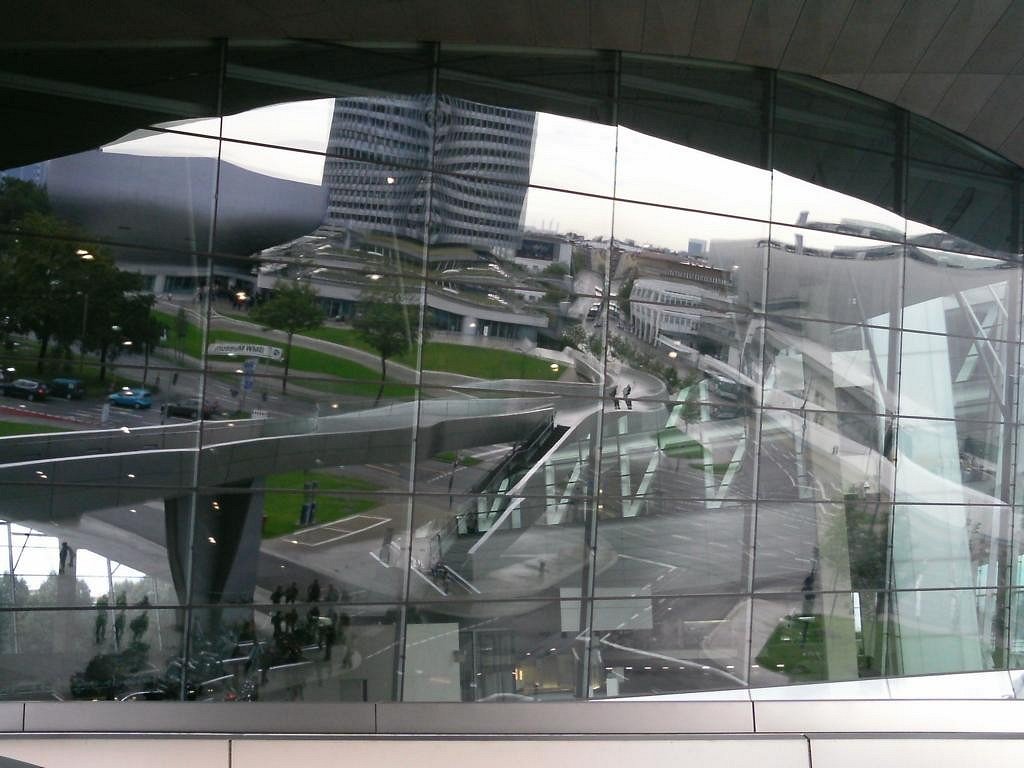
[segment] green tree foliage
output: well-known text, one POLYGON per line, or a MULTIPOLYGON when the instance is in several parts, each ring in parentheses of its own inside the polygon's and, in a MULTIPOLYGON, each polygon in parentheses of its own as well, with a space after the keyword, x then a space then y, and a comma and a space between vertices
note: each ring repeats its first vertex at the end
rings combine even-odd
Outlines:
POLYGON ((375 400, 375 404, 379 401, 384 389, 386 374, 386 363, 387 359, 404 354, 410 350, 419 337, 409 313, 412 309, 404 305, 397 296, 389 298, 382 295, 371 294, 366 301, 361 303, 359 313, 353 321, 353 328, 364 342, 376 350, 380 357, 381 363, 380 387, 375 400))
POLYGON ((0 334, 5 338, 11 332, 32 333, 40 345, 37 368, 41 372, 53 345, 68 350, 77 342, 83 351, 97 351, 101 357, 101 379, 105 371, 106 358, 118 343, 135 335, 146 338, 134 320, 134 307, 144 301, 136 292, 141 288, 141 279, 136 275, 120 271, 110 256, 90 242, 87 236, 76 227, 51 215, 45 190, 18 180, 0 179, 0 234, 0 260, 0 334), (113 331, 113 326, 124 328, 123 334, 113 331))
POLYGON ((276 329, 286 333, 285 367, 282 382, 282 393, 286 393, 286 388, 291 355, 292 338, 295 333, 316 329, 322 325, 325 316, 314 289, 306 283, 291 283, 279 282, 275 288, 272 297, 256 306, 252 313, 252 318, 266 329, 276 329))
POLYGON ((48 215, 30 213, 18 222, 20 234, 6 255, 14 290, 14 296, 5 296, 9 302, 4 308, 4 314, 9 317, 12 330, 34 333, 39 343, 38 370, 42 369, 52 341, 66 348, 76 341, 83 341, 85 350, 100 349, 98 341, 117 321, 128 293, 141 287, 139 276, 119 271, 110 256, 88 243, 74 226, 48 215), (93 258, 85 261, 80 254, 81 249, 88 251, 93 258))
POLYGON ((630 305, 631 297, 635 282, 635 277, 631 277, 624 281, 618 292, 618 304, 623 315, 629 319, 631 309, 630 305))
POLYGON ((50 213, 50 205, 45 189, 32 183, 8 177, 0 178, 0 228, 7 229, 31 213, 46 215, 50 213))
POLYGON ((87 322, 82 342, 84 350, 97 353, 99 357, 99 379, 105 381, 107 365, 124 349, 124 342, 131 341, 133 347, 137 344, 143 344, 149 332, 149 315, 153 300, 152 295, 132 293, 141 286, 138 275, 119 271, 111 264, 109 269, 105 266, 100 271, 103 275, 103 284, 90 291, 87 322))

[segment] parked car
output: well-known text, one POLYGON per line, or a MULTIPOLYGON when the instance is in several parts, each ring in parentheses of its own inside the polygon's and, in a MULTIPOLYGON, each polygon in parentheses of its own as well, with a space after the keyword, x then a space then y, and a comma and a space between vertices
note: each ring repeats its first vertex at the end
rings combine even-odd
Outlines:
POLYGON ((41 400, 47 398, 48 390, 46 385, 39 381, 28 379, 18 379, 3 384, 3 393, 8 396, 24 398, 30 401, 41 400))
MULTIPOLYGON (((181 401, 165 403, 162 407, 164 415, 168 417, 181 417, 193 420, 198 420, 200 412, 200 401, 194 398, 181 401)), ((208 419, 212 417, 218 408, 217 404, 207 402, 202 404, 201 411, 203 419, 208 419)))
POLYGON ((134 388, 124 387, 119 391, 109 395, 108 400, 112 405, 137 409, 147 409, 151 407, 152 403, 152 396, 149 390, 141 388, 134 388))
POLYGON ((85 388, 84 384, 80 379, 70 378, 57 378, 52 380, 49 386, 49 395, 55 397, 61 397, 69 400, 74 399, 81 399, 85 394, 85 388))

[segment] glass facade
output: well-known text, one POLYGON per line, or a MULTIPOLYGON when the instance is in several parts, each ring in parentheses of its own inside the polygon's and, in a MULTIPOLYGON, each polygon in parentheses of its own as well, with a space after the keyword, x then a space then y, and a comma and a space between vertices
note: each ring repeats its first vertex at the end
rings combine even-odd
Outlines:
MULTIPOLYGON (((745 696, 805 683, 854 683, 956 673, 1005 672, 1024 668, 1021 500, 1017 491, 1022 270, 1021 170, 958 136, 894 107, 810 78, 739 66, 609 52, 235 41, 195 51, 197 76, 120 106, 125 135, 96 138, 99 148, 5 171, 0 189, 0 361, 0 699, 408 701, 540 701, 668 695, 745 696)), ((98 98, 82 120, 109 108, 98 98)))

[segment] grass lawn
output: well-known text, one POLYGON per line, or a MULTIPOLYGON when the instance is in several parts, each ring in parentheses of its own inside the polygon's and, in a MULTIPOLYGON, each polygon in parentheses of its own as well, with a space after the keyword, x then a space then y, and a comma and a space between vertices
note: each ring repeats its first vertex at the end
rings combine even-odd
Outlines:
MULTIPOLYGON (((448 372, 485 379, 517 378, 522 379, 555 380, 562 370, 552 370, 547 361, 513 351, 428 341, 423 350, 423 367, 427 370, 448 372)), ((298 374, 307 373, 335 376, 348 381, 343 386, 332 382, 303 382, 303 386, 361 396, 375 396, 379 383, 379 371, 326 353, 292 345, 290 370, 298 374)), ((300 334, 360 350, 376 355, 376 351, 362 340, 353 329, 332 327, 322 327, 300 334)), ((260 336, 226 330, 212 330, 209 341, 265 344, 267 340, 260 336)), ((199 327, 190 323, 182 345, 184 353, 197 359, 201 357, 202 335, 199 327)), ((386 397, 411 397, 414 389, 408 385, 388 384, 383 392, 386 397)), ((411 367, 416 365, 415 350, 394 358, 395 362, 411 367)), ((173 329, 174 317, 168 313, 154 312, 156 317, 173 329)), ((171 337, 165 347, 176 350, 178 341, 171 337)), ((266 363, 279 368, 277 363, 266 363)))
POLYGON ((65 428, 45 425, 41 425, 21 422, 0 421, 0 437, 59 432, 65 432, 70 430, 65 428))
MULTIPOLYGON (((289 381, 301 386, 342 395, 375 397, 380 385, 378 372, 354 362, 325 353, 293 345, 291 352, 291 363, 289 373, 289 381), (343 381, 302 380, 302 374, 313 374, 336 377, 343 381)), ((267 338, 226 330, 213 330, 208 341, 266 344, 267 338)), ((202 336, 200 327, 190 324, 183 344, 185 354, 197 359, 201 358, 202 336)), ((415 391, 413 386, 398 384, 387 384, 384 388, 383 396, 391 398, 413 397, 415 391)), ((283 364, 269 361, 261 361, 261 368, 266 372, 268 366, 272 369, 283 369, 283 364)), ((173 322, 173 317, 166 313, 154 312, 155 316, 164 323, 173 322)), ((174 350, 176 340, 170 339, 167 347, 174 350)), ((275 339, 272 344, 279 344, 275 339)))
POLYGON ((812 614, 803 617, 787 616, 782 619, 755 659, 765 669, 782 672, 793 682, 810 682, 827 680, 827 653, 824 620, 821 615, 812 614))
MULTIPOLYGON (((552 370, 549 362, 514 351, 439 342, 434 342, 427 340, 423 352, 423 369, 447 372, 487 379, 517 378, 550 380, 557 379, 561 372, 552 370)), ((377 355, 376 351, 362 340, 354 330, 345 328, 324 327, 304 333, 305 335, 365 351, 377 355)), ((393 359, 397 362, 410 367, 416 366, 415 350, 393 359)))
POLYGON ((423 369, 428 370, 443 371, 487 379, 528 379, 551 380, 557 379, 561 373, 562 366, 557 370, 552 370, 548 361, 512 351, 428 341, 423 349, 423 369))
POLYGON ((660 434, 659 443, 665 454, 674 458, 691 459, 704 458, 704 447, 697 441, 683 435, 677 429, 666 429, 660 434))
POLYGON ((300 511, 305 499, 303 488, 304 483, 315 481, 318 485, 316 519, 317 524, 329 522, 367 511, 377 506, 378 502, 372 499, 358 498, 349 495, 335 496, 330 492, 376 491, 378 486, 355 477, 348 477, 322 472, 296 472, 267 476, 266 481, 266 493, 264 497, 264 513, 266 520, 262 534, 264 538, 274 538, 297 531, 300 511))

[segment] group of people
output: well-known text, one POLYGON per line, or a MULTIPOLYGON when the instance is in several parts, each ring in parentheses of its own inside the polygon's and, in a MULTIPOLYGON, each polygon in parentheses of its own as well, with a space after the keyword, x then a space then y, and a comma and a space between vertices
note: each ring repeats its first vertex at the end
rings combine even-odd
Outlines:
MULTIPOLYGON (((123 637, 126 626, 131 633, 131 640, 133 644, 141 643, 149 625, 148 609, 151 605, 148 596, 144 595, 134 607, 142 609, 140 613, 136 614, 129 623, 127 615, 128 606, 126 594, 122 591, 116 595, 114 608, 116 612, 113 624, 115 649, 121 650, 123 637)), ((104 594, 97 599, 95 606, 97 610, 94 626, 95 644, 100 645, 106 641, 108 620, 108 614, 110 609, 108 596, 104 594)))
POLYGON ((345 589, 339 593, 333 584, 328 584, 323 601, 328 606, 324 615, 320 609, 322 588, 318 579, 314 578, 306 589, 306 602, 305 618, 301 619, 297 603, 301 591, 294 580, 288 586, 278 585, 270 595, 273 607, 270 619, 273 629, 273 636, 278 645, 299 647, 316 641, 318 649, 324 649, 324 660, 330 660, 332 648, 347 621, 347 615, 336 612, 335 603, 348 601, 349 597, 345 589))
POLYGON ((626 384, 622 391, 620 396, 618 390, 618 385, 613 384, 608 391, 609 396, 613 403, 615 410, 620 410, 620 400, 624 401, 627 410, 632 410, 631 389, 631 384, 626 384))

